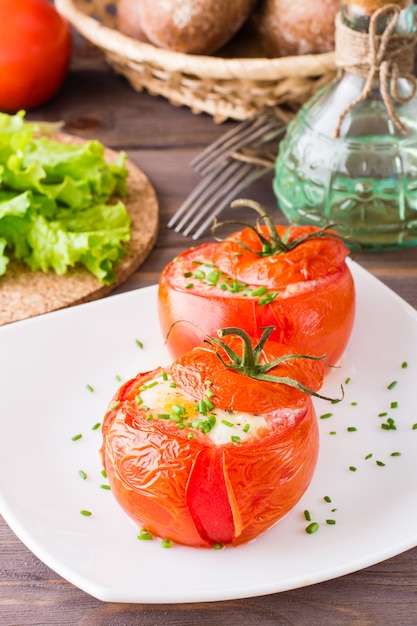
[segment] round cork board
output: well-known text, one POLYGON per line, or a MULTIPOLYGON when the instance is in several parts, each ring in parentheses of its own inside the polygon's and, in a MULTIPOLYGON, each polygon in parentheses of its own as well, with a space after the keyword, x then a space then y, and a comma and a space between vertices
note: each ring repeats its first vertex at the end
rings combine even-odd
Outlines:
MULTIPOLYGON (((67 274, 60 276, 50 272, 46 274, 40 271, 33 272, 22 262, 11 260, 4 275, 0 277, 0 326, 66 307, 94 300, 103 296, 122 283, 139 268, 153 248, 158 232, 159 218, 158 201, 155 191, 147 178, 141 170, 127 159, 126 165, 128 170, 127 187, 128 195, 122 199, 132 220, 132 237, 130 242, 126 244, 126 254, 116 269, 116 280, 111 286, 103 285, 83 267, 75 267, 70 269, 67 274)), ((75 144, 85 143, 83 139, 60 132, 52 138, 75 144)), ((114 150, 105 149, 105 158, 109 161, 116 159, 117 154, 114 150)))

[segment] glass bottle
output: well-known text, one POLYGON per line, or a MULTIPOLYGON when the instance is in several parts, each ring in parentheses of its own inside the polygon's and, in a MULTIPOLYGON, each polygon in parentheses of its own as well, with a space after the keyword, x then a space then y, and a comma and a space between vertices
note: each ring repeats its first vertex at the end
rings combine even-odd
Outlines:
MULTIPOLYGON (((322 90, 300 109, 281 144, 275 167, 274 189, 280 207, 289 221, 320 226, 335 223, 345 226, 350 233, 351 240, 365 249, 393 248, 417 244, 417 100, 409 80, 402 78, 397 80, 398 91, 409 101, 394 105, 396 116, 403 126, 402 130, 394 122, 384 102, 380 80, 373 81, 367 98, 346 112, 346 107, 361 95, 367 77, 344 69, 336 80, 322 90), (340 123, 340 137, 332 136, 340 123)), ((376 10, 387 4, 398 6, 400 10, 395 33, 413 33, 415 29, 414 8, 410 0, 342 0, 340 18, 342 23, 355 31, 368 32, 372 16, 376 10)), ((383 33, 390 15, 385 14, 375 20, 377 33, 383 33)))

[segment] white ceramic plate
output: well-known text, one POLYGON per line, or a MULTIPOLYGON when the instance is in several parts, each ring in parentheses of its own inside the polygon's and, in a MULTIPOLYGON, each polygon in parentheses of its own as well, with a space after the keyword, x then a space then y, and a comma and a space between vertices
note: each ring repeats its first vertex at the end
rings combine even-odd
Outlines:
POLYGON ((301 501, 286 518, 251 543, 222 551, 188 548, 176 545, 165 550, 159 541, 137 541, 137 530, 114 501, 110 491, 104 490, 98 451, 101 441, 100 430, 91 429, 101 418, 119 382, 116 377, 128 378, 139 372, 170 362, 160 337, 156 311, 156 287, 146 288, 20 322, 0 328, 0 430, 0 511, 14 532, 42 561, 70 582, 101 600, 119 602, 160 603, 213 601, 261 595, 304 586, 341 576, 381 561, 417 545, 417 429, 412 429, 417 420, 416 382, 417 378, 417 312, 363 269, 352 262, 358 301, 355 329, 340 368, 333 371, 323 391, 337 396, 340 383, 350 378, 345 387, 345 399, 338 406, 316 401, 318 416, 332 411, 333 417, 319 420, 322 448, 313 482, 301 501), (305 509, 320 526, 315 534, 306 534, 305 509), (397 428, 386 430, 380 426, 391 417, 397 428), (90 518, 80 514, 81 508, 92 511, 90 518), (88 473, 84 481, 78 474, 79 469, 88 473), (393 389, 387 389, 392 380, 398 382, 393 389), (83 438, 71 441, 80 432, 83 438), (136 338, 144 344, 139 349, 136 338))

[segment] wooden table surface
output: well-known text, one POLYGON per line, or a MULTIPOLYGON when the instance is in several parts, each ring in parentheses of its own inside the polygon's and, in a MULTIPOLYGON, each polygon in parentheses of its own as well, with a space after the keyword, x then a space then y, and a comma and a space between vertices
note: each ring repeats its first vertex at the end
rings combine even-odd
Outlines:
MULTIPOLYGON (((168 605, 104 603, 88 595, 61 578, 31 553, 0 518, 0 625, 5 626, 46 625, 111 625, 240 626, 305 625, 417 625, 417 547, 387 561, 338 579, 274 595, 229 601, 197 604, 168 605)), ((117 292, 155 284, 164 265, 180 251, 191 246, 192 241, 167 229, 166 222, 199 179, 189 166, 190 160, 208 144, 235 123, 230 121, 219 126, 207 115, 195 115, 187 109, 175 107, 162 98, 134 92, 125 80, 112 72, 98 53, 77 40, 72 66, 62 90, 55 99, 29 115, 31 119, 64 120, 66 131, 88 139, 97 138, 110 148, 126 150, 129 156, 149 177, 158 195, 160 204, 160 230, 156 246, 144 264, 117 292)), ((398 251, 359 255, 358 262, 394 290, 413 306, 417 308, 417 247, 398 251)), ((264 179, 251 188, 250 197, 264 203, 283 224, 285 219, 277 211, 269 180, 264 179)))

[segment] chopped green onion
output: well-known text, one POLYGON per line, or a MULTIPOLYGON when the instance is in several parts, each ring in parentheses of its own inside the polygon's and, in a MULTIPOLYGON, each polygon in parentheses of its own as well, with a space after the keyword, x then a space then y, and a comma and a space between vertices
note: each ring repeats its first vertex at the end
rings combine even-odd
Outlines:
POLYGON ((264 295, 267 291, 267 287, 265 286, 261 286, 256 289, 252 291, 252 296, 254 296, 255 297, 264 295))
POLYGON ((325 413, 320 416, 320 419, 327 419, 333 416, 333 413, 325 413))
POLYGON ((374 454, 370 453, 368 454, 364 457, 366 461, 367 460, 369 459, 372 458, 373 455, 374 454))
POLYGON ((243 430, 242 428, 243 432, 247 433, 248 432, 250 428, 250 424, 248 423, 246 423, 243 428, 243 430))
POLYGON ((355 427, 348 427, 347 430, 349 432, 356 432, 357 430, 357 428, 355 427))
POLYGON ((349 376, 348 378, 345 379, 345 383, 346 385, 349 384, 350 380, 351 380, 349 376))
POLYGON ((415 423, 414 425, 413 423, 412 429, 415 430, 417 429, 417 423, 415 423))
POLYGON ((84 481, 87 477, 87 473, 82 470, 79 470, 78 475, 79 473, 79 475, 84 481))
POLYGON ((388 413, 386 412, 382 412, 378 414, 378 417, 384 417, 388 415, 388 413))
POLYGON ((87 516, 87 517, 92 515, 92 513, 90 511, 82 509, 80 512, 81 515, 86 516, 87 516))
POLYGON ((385 466, 385 463, 381 461, 379 461, 377 459, 376 464, 379 466, 383 466, 381 467, 385 466))
POLYGON ((101 424, 102 423, 98 422, 97 423, 93 425, 92 430, 96 430, 100 428, 101 424))
POLYGON ((87 383, 86 388, 89 392, 94 392, 94 388, 89 384, 88 385, 87 383))
POLYGON ((109 490, 112 488, 109 485, 105 484, 101 484, 100 487, 101 489, 105 490, 109 490))
POLYGON ((305 530, 307 534, 312 534, 316 532, 319 528, 319 524, 317 522, 313 522, 307 526, 305 530))
POLYGON ((239 436, 231 436, 231 441, 234 443, 240 443, 241 440, 239 436))
POLYGON ((401 453, 399 452, 394 452, 389 456, 396 457, 401 456, 401 453))
POLYGON ((105 469, 104 468, 101 472, 101 475, 105 478, 107 478, 107 473, 105 469))
POLYGON ((391 401, 390 407, 393 408, 398 408, 398 402, 396 401, 392 402, 391 401))
POLYGON ((336 524, 336 520, 332 519, 326 519, 326 524, 330 525, 334 525, 336 524))
POLYGON ((170 539, 164 538, 166 539, 162 539, 161 545, 162 547, 167 549, 172 547, 172 541, 170 539))
POLYGON ((187 435, 189 440, 195 439, 194 438, 194 433, 190 432, 189 431, 188 435, 187 435))
POLYGON ((165 381, 169 380, 168 379, 168 375, 166 371, 163 371, 162 374, 162 379, 165 381))
POLYGON ((306 510, 304 512, 304 516, 306 520, 307 521, 311 521, 311 516, 310 511, 306 510))
POLYGON ((324 496, 324 501, 329 503, 332 502, 331 498, 328 496, 324 496))
POLYGON ((403 363, 402 361, 401 367, 404 369, 408 367, 408 364, 405 360, 403 363))
POLYGON ((141 530, 140 528, 139 534, 137 537, 138 540, 145 540, 145 541, 149 540, 153 540, 153 538, 151 534, 144 528, 142 528, 141 530))
POLYGON ((119 401, 117 402, 112 406, 111 406, 109 410, 114 410, 120 406, 121 402, 119 401))
POLYGON ((358 469, 354 466, 349 466, 349 470, 353 472, 356 472, 357 470, 358 469))
POLYGON ((82 434, 80 433, 76 435, 75 434, 72 438, 72 441, 76 441, 82 438, 82 434))
POLYGON ((138 339, 136 339, 135 342, 138 347, 142 349, 143 349, 144 346, 142 342, 138 339))
POLYGON ((222 418, 221 423, 224 425, 228 427, 233 427, 233 423, 232 423, 227 420, 223 419, 222 418))
POLYGON ((392 381, 387 387, 388 390, 392 390, 397 384, 397 381, 392 381))
POLYGON ((219 542, 215 542, 217 543, 212 544, 212 548, 216 550, 220 550, 224 548, 224 545, 221 543, 219 542))

